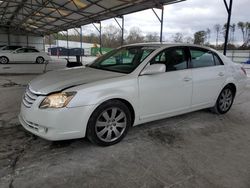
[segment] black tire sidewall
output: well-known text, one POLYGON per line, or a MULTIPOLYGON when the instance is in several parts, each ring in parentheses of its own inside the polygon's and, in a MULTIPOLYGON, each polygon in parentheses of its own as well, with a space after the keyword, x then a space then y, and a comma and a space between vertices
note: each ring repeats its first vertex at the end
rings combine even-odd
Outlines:
POLYGON ((228 112, 231 108, 231 107, 233 104, 235 95, 231 87, 228 86, 224 88, 223 89, 218 97, 217 101, 216 102, 216 110, 218 114, 224 114, 228 112), (232 103, 231 103, 229 108, 225 111, 222 111, 220 108, 219 102, 221 95, 222 94, 224 90, 227 90, 225 89, 230 89, 231 92, 233 96, 232 101, 232 103))
POLYGON ((8 64, 9 63, 9 59, 5 56, 1 56, 0 58, 5 58, 7 60, 6 63, 4 63, 0 62, 0 64, 8 64))
POLYGON ((36 58, 36 63, 38 64, 43 64, 44 63, 45 59, 42 57, 40 56, 36 58), (43 62, 41 63, 38 62, 38 60, 39 58, 43 60, 43 62))
POLYGON ((95 110, 90 117, 89 121, 88 122, 87 129, 86 134, 87 132, 87 138, 93 143, 102 146, 108 146, 113 145, 121 141, 126 135, 130 127, 132 122, 131 119, 131 115, 129 110, 127 106, 123 103, 117 100, 111 100, 103 103, 95 109, 95 110), (112 107, 116 107, 121 109, 125 114, 127 119, 127 124, 125 129, 122 135, 116 140, 112 142, 105 142, 99 139, 96 134, 95 129, 96 122, 100 114, 105 110, 112 107))

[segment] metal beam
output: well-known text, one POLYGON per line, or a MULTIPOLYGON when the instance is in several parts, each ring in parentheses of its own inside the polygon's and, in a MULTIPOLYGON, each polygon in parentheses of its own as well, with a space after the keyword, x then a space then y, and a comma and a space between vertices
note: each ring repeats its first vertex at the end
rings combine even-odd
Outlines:
POLYGON ((224 0, 224 2, 226 9, 228 13, 228 16, 226 28, 225 40, 224 45, 224 49, 223 54, 226 55, 227 49, 228 39, 230 27, 231 17, 232 12, 232 8, 233 0, 230 0, 229 5, 228 7, 228 2, 227 4, 226 0, 224 0))
POLYGON ((99 43, 100 46, 99 51, 101 55, 102 53, 102 48, 101 50, 102 46, 102 31, 101 22, 99 22, 99 29, 93 22, 92 24, 99 33, 99 41, 100 45, 99 43))
POLYGON ((67 32, 67 51, 68 61, 69 59, 69 48, 68 35, 68 29, 67 32))
POLYGON ((160 42, 162 42, 163 28, 164 14, 164 7, 162 4, 160 10, 161 8, 161 16, 160 18, 154 9, 153 7, 152 10, 155 15, 159 21, 161 25, 160 30, 160 42))
POLYGON ((122 32, 121 39, 121 45, 123 45, 124 41, 124 16, 121 17, 122 21, 122 24, 119 23, 116 17, 114 17, 114 19, 118 25, 122 32))
POLYGON ((82 25, 80 28, 80 43, 81 53, 80 51, 81 55, 80 53, 81 57, 81 64, 82 62, 82 25))
POLYGON ((13 13, 11 17, 10 17, 8 21, 9 23, 8 24, 10 25, 12 21, 15 17, 17 15, 18 15, 19 12, 23 7, 28 0, 22 0, 22 2, 18 5, 16 9, 13 13))

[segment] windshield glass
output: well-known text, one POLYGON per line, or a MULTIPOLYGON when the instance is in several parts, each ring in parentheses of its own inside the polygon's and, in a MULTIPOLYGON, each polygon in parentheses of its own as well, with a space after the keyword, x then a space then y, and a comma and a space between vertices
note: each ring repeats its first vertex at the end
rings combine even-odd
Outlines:
POLYGON ((129 47, 125 47, 117 49, 114 50, 100 57, 93 62, 89 67, 94 68, 111 71, 125 73, 130 73, 135 70, 142 61, 156 49, 156 47, 130 46, 129 47))

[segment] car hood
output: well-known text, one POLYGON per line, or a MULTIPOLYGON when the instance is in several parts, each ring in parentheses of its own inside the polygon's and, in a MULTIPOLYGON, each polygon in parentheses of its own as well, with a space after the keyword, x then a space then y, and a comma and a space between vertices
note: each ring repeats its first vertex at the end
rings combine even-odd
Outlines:
POLYGON ((35 93, 40 94, 47 94, 53 92, 60 91, 67 88, 75 86, 89 83, 106 79, 124 76, 125 74, 108 71, 100 70, 87 67, 88 68, 84 68, 80 67, 82 68, 77 68, 65 69, 54 71, 49 72, 38 77, 31 81, 29 85, 30 89, 31 90, 35 93))

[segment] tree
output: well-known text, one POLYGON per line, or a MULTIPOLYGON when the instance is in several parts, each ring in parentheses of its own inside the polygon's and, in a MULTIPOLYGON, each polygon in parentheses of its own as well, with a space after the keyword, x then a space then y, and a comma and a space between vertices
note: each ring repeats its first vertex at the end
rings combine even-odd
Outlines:
POLYGON ((159 37, 160 38, 158 34, 156 33, 149 33, 145 36, 145 40, 144 38, 145 42, 155 42, 159 41, 159 37))
POLYGON ((221 29, 221 25, 220 24, 216 24, 215 26, 214 24, 214 29, 216 33, 216 48, 218 45, 219 36, 221 29))
POLYGON ((121 33, 120 29, 111 24, 112 25, 109 25, 103 28, 102 40, 102 44, 104 47, 115 48, 121 45, 121 33))
POLYGON ((206 32, 203 30, 199 31, 194 34, 194 44, 204 45, 204 44, 206 40, 206 32))
POLYGON ((242 46, 247 46, 249 44, 250 40, 250 23, 248 22, 238 22, 238 23, 237 25, 240 30, 241 30, 242 34, 243 43, 242 46))
POLYGON ((179 32, 178 33, 174 33, 176 34, 172 36, 173 40, 173 42, 178 43, 183 43, 183 34, 179 32))
POLYGON ((185 43, 192 44, 194 43, 194 39, 192 37, 188 36, 189 37, 185 37, 184 40, 185 43))
MULTIPOLYGON (((233 43, 234 39, 235 26, 236 28, 235 24, 232 24, 231 26, 230 24, 229 31, 228 43, 233 43)), ((225 39, 226 35, 227 23, 225 23, 222 29, 222 32, 225 39)))
POLYGON ((126 43, 128 44, 135 43, 139 43, 144 41, 144 37, 142 35, 142 30, 141 32, 140 28, 136 27, 134 27, 130 29, 129 34, 126 39, 126 43))
POLYGON ((210 43, 211 31, 208 27, 206 30, 206 34, 207 44, 209 44, 210 43))

